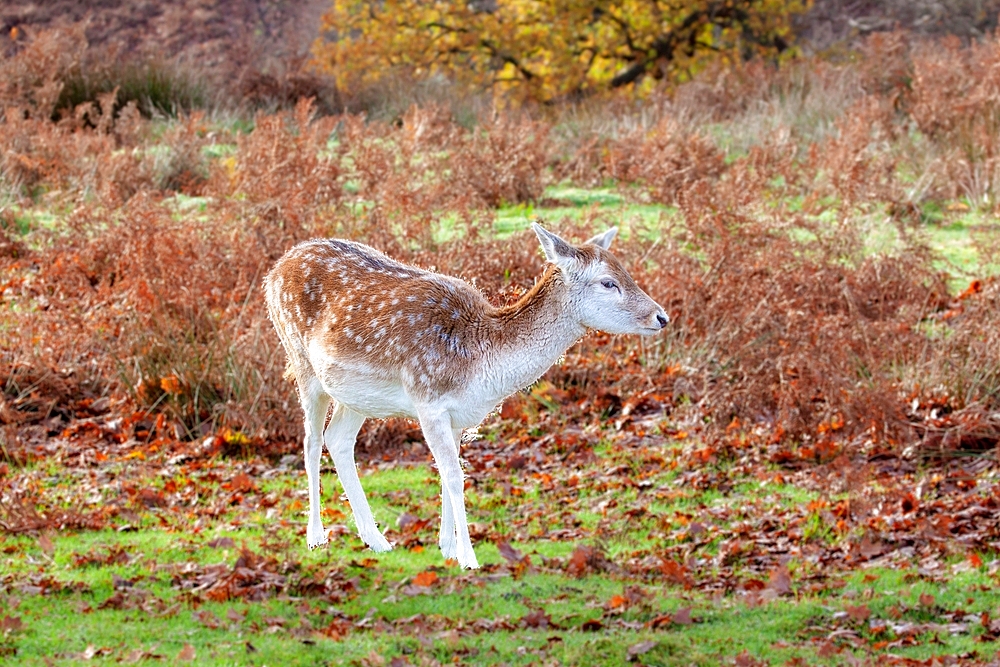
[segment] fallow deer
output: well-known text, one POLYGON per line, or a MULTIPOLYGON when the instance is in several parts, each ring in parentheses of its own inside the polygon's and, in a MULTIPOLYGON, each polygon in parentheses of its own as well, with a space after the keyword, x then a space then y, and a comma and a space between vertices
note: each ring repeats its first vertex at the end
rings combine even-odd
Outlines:
POLYGON ((409 417, 418 420, 442 479, 442 515, 439 544, 445 558, 455 558, 465 569, 478 567, 468 531, 459 449, 463 429, 476 426, 508 396, 533 383, 591 328, 615 334, 654 334, 666 326, 669 317, 637 284, 608 249, 618 229, 610 229, 577 247, 533 223, 548 264, 532 289, 513 305, 495 308, 476 289, 462 280, 404 265, 365 245, 345 240, 311 240, 293 247, 276 264, 263 281, 268 311, 286 352, 305 415, 304 447, 309 501, 307 544, 311 549, 328 542, 320 517, 320 461, 324 439, 348 498, 361 539, 376 553, 393 548, 376 526, 353 459, 356 436, 366 418, 409 417), (335 403, 324 435, 324 426, 331 400, 335 403))

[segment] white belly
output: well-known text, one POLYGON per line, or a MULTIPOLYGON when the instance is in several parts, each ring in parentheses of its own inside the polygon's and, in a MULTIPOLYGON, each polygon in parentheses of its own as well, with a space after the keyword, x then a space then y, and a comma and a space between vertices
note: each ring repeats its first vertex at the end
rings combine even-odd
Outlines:
MULTIPOLYGON (((330 357, 319 346, 311 345, 309 349, 310 361, 326 393, 339 403, 367 417, 376 418, 399 417, 419 418, 419 407, 412 397, 402 376, 384 369, 379 369, 330 357)), ((480 381, 436 397, 433 405, 421 406, 436 412, 444 410, 450 415, 453 428, 469 428, 477 426, 503 399, 488 382, 480 381)))
POLYGON ((337 373, 329 373, 320 377, 324 390, 339 403, 367 417, 382 418, 399 416, 404 417, 417 418, 416 408, 401 384, 371 375, 360 373, 345 374, 337 373))

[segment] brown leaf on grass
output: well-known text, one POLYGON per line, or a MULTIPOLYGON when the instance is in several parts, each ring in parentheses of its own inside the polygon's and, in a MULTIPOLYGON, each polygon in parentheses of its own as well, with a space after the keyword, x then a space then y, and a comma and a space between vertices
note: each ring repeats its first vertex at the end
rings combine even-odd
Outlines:
POLYGON ((211 540, 206 543, 206 546, 213 548, 235 548, 235 542, 231 537, 225 536, 211 540))
POLYGON ((497 547, 500 554, 505 560, 514 578, 518 579, 531 568, 531 561, 530 557, 514 548, 506 541, 497 542, 497 547))
POLYGON ((748 650, 745 649, 735 657, 735 667, 767 667, 770 663, 762 659, 758 660, 751 655, 748 650))
POLYGON ((599 619, 594 618, 583 622, 580 627, 584 631, 591 632, 595 632, 601 630, 604 626, 603 622, 599 619))
POLYGON ((249 600, 261 600, 270 595, 285 589, 289 583, 288 577, 278 573, 279 565, 275 559, 257 554, 244 545, 234 565, 230 567, 224 564, 208 565, 193 571, 186 571, 176 574, 173 579, 173 586, 183 589, 194 589, 204 594, 208 599, 219 602, 237 598, 249 600))
POLYGON ((189 643, 185 643, 180 651, 177 656, 177 660, 184 662, 189 662, 194 660, 196 656, 196 652, 193 646, 189 643))
POLYGON ((638 661, 639 657, 647 653, 658 645, 658 642, 653 640, 647 640, 628 647, 627 652, 628 659, 630 662, 634 662, 638 661))
POLYGON ((129 652, 122 662, 126 664, 133 664, 149 660, 162 660, 166 657, 153 651, 156 647, 155 645, 148 650, 142 649, 135 649, 129 652))
POLYGON ((624 596, 615 594, 609 601, 606 606, 610 609, 615 609, 624 608, 628 601, 624 596))
POLYGON ((438 574, 433 571, 430 570, 421 572, 414 576, 412 583, 417 586, 425 587, 429 587, 436 583, 438 579, 438 574))
POLYGON ((23 593, 33 595, 48 595, 69 592, 75 592, 79 593, 90 592, 90 587, 83 582, 77 581, 61 581, 50 576, 46 575, 32 575, 25 582, 17 584, 14 587, 23 593))
POLYGON ((256 492, 258 488, 255 481, 251 477, 242 472, 237 474, 227 483, 223 483, 222 487, 238 493, 247 493, 256 492))
POLYGON ((651 629, 657 629, 670 626, 673 621, 673 616, 669 614, 665 614, 656 617, 647 623, 647 626, 651 629))
POLYGON ((107 656, 113 653, 113 649, 109 647, 97 647, 93 644, 89 644, 84 651, 76 655, 78 659, 87 661, 99 657, 107 656))
POLYGON ((932 607, 935 603, 935 597, 932 595, 924 593, 919 595, 919 602, 921 606, 928 607, 932 607))
POLYGON ((72 557, 74 566, 79 567, 94 565, 128 564, 130 558, 128 554, 122 546, 115 545, 108 548, 107 552, 102 554, 92 550, 86 554, 73 553, 72 557))
POLYGON ((340 641, 350 633, 354 626, 350 619, 342 618, 335 618, 326 626, 317 630, 318 633, 335 641, 340 641))
POLYGON ((218 629, 221 625, 221 621, 217 615, 208 610, 200 610, 193 613, 193 618, 203 626, 210 629, 218 629))
POLYGON ((581 577, 587 572, 589 559, 593 548, 584 546, 577 546, 571 554, 566 564, 566 571, 571 575, 577 577, 581 577))
POLYGON ((0 621, 0 631, 7 632, 14 632, 22 630, 23 625, 21 617, 12 617, 6 614, 0 621))
POLYGON ((867 620, 871 613, 867 605, 852 606, 848 604, 849 605, 845 605, 845 610, 851 619, 862 622, 867 620))
POLYGON ((126 607, 127 599, 126 595, 122 590, 118 590, 97 607, 98 610, 111 609, 120 610, 126 607))
POLYGON ((574 550, 568 558, 565 565, 566 572, 572 576, 579 578, 584 576, 589 573, 605 572, 611 569, 611 564, 606 558, 603 552, 600 548, 595 546, 579 545, 574 550))
POLYGON ((425 519, 421 519, 415 515, 404 511, 397 520, 397 527, 404 532, 416 532, 424 528, 429 524, 429 520, 425 519))
POLYGON ((678 625, 685 626, 690 625, 694 622, 691 616, 691 607, 683 607, 676 611, 673 616, 673 622, 678 625))
POLYGON ((42 552, 49 556, 51 556, 54 552, 55 547, 52 541, 47 534, 42 533, 38 538, 38 545, 42 552))
POLYGON ((839 654, 843 650, 830 640, 826 640, 821 643, 817 649, 817 656, 821 658, 831 658, 839 654))
POLYGON ((980 616, 980 623, 984 630, 982 634, 977 637, 977 641, 984 642, 992 642, 1000 639, 1000 619, 992 619, 989 612, 983 612, 980 616))
POLYGON ((645 603, 650 596, 650 593, 637 585, 630 585, 625 587, 622 596, 625 598, 627 605, 632 606, 645 603))
POLYGON ((146 508, 163 508, 169 506, 169 502, 164 493, 158 489, 150 488, 143 488, 136 491, 131 495, 136 504, 146 508))
POLYGON ((536 609, 523 616, 520 620, 520 624, 527 628, 538 629, 549 629, 547 628, 559 629, 559 626, 554 623, 549 615, 542 609, 536 609))
POLYGON ((496 544, 498 550, 501 556, 508 562, 514 564, 518 563, 523 560, 525 556, 519 551, 511 546, 509 542, 505 541, 501 541, 496 544))
POLYGON ((689 573, 688 568, 673 559, 662 558, 659 567, 660 570, 667 580, 683 586, 686 590, 691 588, 694 582, 689 573))
POLYGON ((874 558, 880 555, 885 551, 885 547, 878 541, 874 541, 867 535, 862 537, 859 548, 861 554, 866 558, 874 558))
POLYGON ((791 592, 791 576, 787 564, 782 563, 776 566, 771 571, 769 575, 769 581, 766 589, 773 591, 778 596, 787 594, 791 592))

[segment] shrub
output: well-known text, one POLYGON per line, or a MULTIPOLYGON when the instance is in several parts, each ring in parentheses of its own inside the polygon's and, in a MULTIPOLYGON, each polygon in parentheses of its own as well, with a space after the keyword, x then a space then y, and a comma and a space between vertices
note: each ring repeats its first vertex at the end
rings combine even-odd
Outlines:
MULTIPOLYGON (((134 103, 112 113, 118 94, 108 93, 51 121, 27 62, 4 74, 23 110, 5 115, 0 136, 3 178, 18 208, 0 211, 3 316, 0 331, 1 420, 8 427, 50 433, 80 412, 79 397, 114 396, 119 405, 163 416, 163 427, 193 438, 225 427, 279 444, 295 439, 300 427, 293 387, 279 378, 285 361, 265 315, 259 283, 270 264, 295 243, 315 235, 338 235, 369 243, 404 261, 474 280, 499 305, 528 290, 542 263, 530 233, 500 241, 481 231, 492 223, 494 206, 539 200, 550 174, 588 185, 615 179, 628 195, 669 204, 655 230, 626 225, 616 251, 674 322, 656 341, 591 335, 547 379, 569 416, 623 420, 643 405, 711 442, 769 447, 781 461, 795 444, 806 459, 886 446, 931 451, 987 446, 999 437, 997 282, 983 277, 958 297, 948 292, 949 277, 921 240, 922 206, 973 192, 961 177, 965 168, 993 169, 992 126, 998 107, 990 74, 1000 60, 995 43, 926 53, 895 35, 871 41, 865 71, 838 74, 822 63, 811 76, 759 67, 749 87, 716 73, 647 106, 609 104, 603 123, 597 113, 568 130, 524 113, 497 112, 470 129, 445 105, 413 106, 394 124, 352 115, 316 117, 316 103, 300 100, 293 111, 255 114, 252 132, 231 134, 200 113, 184 114, 156 138, 134 103), (836 119, 779 124, 753 141, 732 141, 737 124, 759 121, 766 108, 810 110, 839 93, 836 119), (37 210, 61 212, 55 228, 24 223, 37 210), (683 111, 699 99, 723 100, 722 110, 683 111), (200 195, 196 210, 185 210, 172 192, 200 195), (868 241, 873 229, 890 239, 874 252, 868 241), (779 98, 791 91, 800 98, 782 107, 779 98)), ((995 227, 985 223, 975 233, 983 267, 997 264, 995 227)), ((410 431, 372 425, 365 442, 406 440, 410 431)), ((595 208, 584 213, 583 228, 622 223, 595 208)), ((572 238, 586 232, 566 221, 552 221, 572 238)))

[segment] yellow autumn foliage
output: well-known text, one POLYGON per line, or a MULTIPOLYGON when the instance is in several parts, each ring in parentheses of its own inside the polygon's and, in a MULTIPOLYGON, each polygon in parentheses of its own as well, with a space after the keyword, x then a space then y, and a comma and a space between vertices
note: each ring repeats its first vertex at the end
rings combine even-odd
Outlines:
POLYGON ((324 36, 315 42, 312 55, 319 68, 335 75, 343 90, 374 82, 392 73, 422 78, 440 74, 475 88, 490 89, 523 99, 546 101, 621 87, 640 92, 650 89, 656 80, 677 81, 687 78, 711 61, 730 62, 758 55, 773 56, 789 52, 792 41, 790 16, 805 9, 811 0, 577 0, 389 0, 335 0, 321 22, 324 36))

